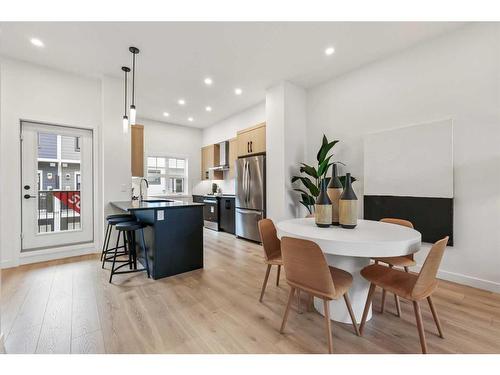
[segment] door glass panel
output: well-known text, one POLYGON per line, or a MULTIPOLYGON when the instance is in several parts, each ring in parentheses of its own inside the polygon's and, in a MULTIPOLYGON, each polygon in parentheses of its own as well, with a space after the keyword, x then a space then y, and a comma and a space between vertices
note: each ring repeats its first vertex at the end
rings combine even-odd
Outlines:
POLYGON ((68 231, 81 229, 80 210, 80 188, 82 183, 81 168, 81 146, 80 137, 70 136, 64 136, 59 134, 38 132, 37 169, 38 192, 36 197, 38 210, 37 225, 39 233, 68 231))

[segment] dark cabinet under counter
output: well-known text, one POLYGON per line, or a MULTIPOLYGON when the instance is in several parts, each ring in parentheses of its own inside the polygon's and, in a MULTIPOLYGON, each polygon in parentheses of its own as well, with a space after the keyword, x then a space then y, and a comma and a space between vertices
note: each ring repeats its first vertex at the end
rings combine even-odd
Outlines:
POLYGON ((235 198, 233 197, 223 196, 219 198, 219 230, 221 230, 235 235, 235 198))
MULTIPOLYGON (((138 202, 110 202, 114 207, 130 212, 137 220, 147 224, 144 234, 150 268, 153 280, 203 268, 203 204, 182 202, 163 203, 138 202)), ((143 256, 140 244, 141 239, 139 234, 136 240, 136 249, 139 255, 140 263, 143 256)))

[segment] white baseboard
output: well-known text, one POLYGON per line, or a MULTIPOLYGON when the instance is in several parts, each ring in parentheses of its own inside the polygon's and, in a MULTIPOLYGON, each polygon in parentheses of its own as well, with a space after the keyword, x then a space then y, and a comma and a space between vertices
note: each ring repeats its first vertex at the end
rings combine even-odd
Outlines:
MULTIPOLYGON (((448 271, 444 270, 439 270, 437 277, 440 279, 453 282, 464 285, 497 293, 500 293, 500 283, 482 279, 467 275, 448 271)), ((411 269, 415 271, 420 271, 421 266, 418 265, 411 269)))
POLYGON ((4 336, 2 332, 0 332, 0 354, 6 354, 6 352, 4 342, 4 336))
POLYGON ((96 253, 96 246, 92 243, 89 244, 74 246, 67 248, 60 248, 43 250, 21 253, 19 259, 19 265, 35 263, 65 258, 96 253))

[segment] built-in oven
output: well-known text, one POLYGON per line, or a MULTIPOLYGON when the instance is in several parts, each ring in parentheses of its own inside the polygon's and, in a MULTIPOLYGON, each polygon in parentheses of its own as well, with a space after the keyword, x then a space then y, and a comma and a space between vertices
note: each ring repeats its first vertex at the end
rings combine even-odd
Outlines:
POLYGON ((219 230, 218 205, 218 201, 216 197, 209 197, 205 196, 203 200, 204 206, 204 226, 209 229, 217 231, 219 230))

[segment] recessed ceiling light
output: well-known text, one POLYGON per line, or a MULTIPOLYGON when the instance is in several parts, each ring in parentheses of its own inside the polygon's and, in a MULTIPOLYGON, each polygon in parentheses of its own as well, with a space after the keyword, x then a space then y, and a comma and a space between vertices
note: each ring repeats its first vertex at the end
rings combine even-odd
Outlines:
POLYGON ((210 106, 206 106, 205 109, 207 112, 211 112, 212 111, 212 107, 210 106))
POLYGON ((207 85, 212 85, 213 81, 210 77, 206 77, 204 80, 204 83, 207 85))
POLYGON ((44 44, 40 39, 36 38, 31 38, 30 41, 34 46, 40 47, 44 47, 44 44))
POLYGON ((235 89, 234 91, 236 95, 241 95, 242 93, 242 89, 240 88, 235 88, 235 89))
POLYGON ((188 121, 191 122, 195 121, 194 120, 193 117, 188 117, 188 121))
POLYGON ((179 105, 185 105, 186 103, 184 99, 179 99, 178 102, 179 105))
POLYGON ((163 112, 163 116, 168 117, 169 117, 169 113, 167 112, 163 112))
POLYGON ((334 54, 335 50, 334 47, 329 47, 325 49, 325 55, 329 56, 334 54))

